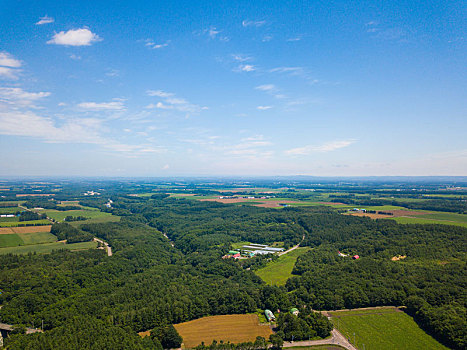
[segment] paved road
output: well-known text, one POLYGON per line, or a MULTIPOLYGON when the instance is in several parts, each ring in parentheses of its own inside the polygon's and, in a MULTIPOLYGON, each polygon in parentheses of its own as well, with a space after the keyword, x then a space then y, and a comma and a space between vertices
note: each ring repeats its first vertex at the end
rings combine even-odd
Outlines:
POLYGON ((352 350, 359 350, 349 342, 337 329, 333 329, 331 333, 331 338, 327 339, 320 340, 306 341, 284 342, 283 346, 284 348, 295 347, 313 346, 320 345, 339 345, 347 349, 352 350))
MULTIPOLYGON (((8 324, 0 323, 0 329, 2 329, 8 331, 12 331, 14 328, 14 326, 8 324)), ((31 328, 26 328, 26 334, 36 333, 38 332, 42 332, 42 330, 41 329, 31 328)))
POLYGON ((95 237, 94 240, 94 241, 102 243, 104 245, 104 249, 106 250, 108 256, 112 256, 112 250, 108 243, 95 237))

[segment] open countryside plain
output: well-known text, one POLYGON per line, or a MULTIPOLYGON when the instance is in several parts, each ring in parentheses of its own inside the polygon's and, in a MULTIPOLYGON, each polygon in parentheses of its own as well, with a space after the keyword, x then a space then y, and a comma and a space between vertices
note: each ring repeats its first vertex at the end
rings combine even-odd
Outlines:
POLYGON ((183 348, 192 348, 204 342, 206 344, 211 344, 213 340, 235 343, 254 341, 257 336, 261 336, 268 339, 272 331, 269 325, 263 325, 259 324, 258 316, 254 314, 249 314, 245 315, 232 315, 210 316, 195 320, 174 325, 176 329, 183 338, 183 348))
POLYGON ((383 349, 388 350, 416 349, 433 350, 439 350, 448 349, 422 330, 410 316, 396 308, 368 308, 366 309, 358 309, 351 311, 343 311, 327 312, 331 317, 334 324, 342 334, 360 349, 373 350, 383 349), (354 341, 354 333, 355 335, 355 344, 354 341))
POLYGON ((276 261, 268 263, 268 265, 263 268, 256 270, 255 273, 257 275, 267 283, 271 285, 285 285, 287 279, 291 277, 293 268, 298 257, 311 249, 308 247, 301 247, 303 248, 298 248, 290 252, 279 257, 276 261))

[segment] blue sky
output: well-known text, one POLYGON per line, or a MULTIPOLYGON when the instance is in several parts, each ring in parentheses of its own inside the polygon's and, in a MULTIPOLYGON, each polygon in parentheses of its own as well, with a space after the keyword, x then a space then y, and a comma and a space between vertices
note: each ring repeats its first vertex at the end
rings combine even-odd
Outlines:
POLYGON ((172 176, 207 175, 317 175, 321 176, 408 175, 467 175, 466 52, 466 3, 461 1, 143 1, 7 1, 0 2, 0 175, 172 176))

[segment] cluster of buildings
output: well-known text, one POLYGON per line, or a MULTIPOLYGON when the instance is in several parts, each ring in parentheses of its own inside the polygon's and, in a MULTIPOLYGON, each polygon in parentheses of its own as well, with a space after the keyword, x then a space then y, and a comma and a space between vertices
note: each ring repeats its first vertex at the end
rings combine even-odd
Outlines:
POLYGON ((269 247, 268 245, 256 244, 251 243, 247 245, 242 246, 239 250, 232 250, 227 253, 229 254, 224 255, 223 258, 237 258, 235 259, 244 258, 250 258, 257 255, 262 255, 273 254, 278 253, 284 251, 284 248, 279 248, 269 247))
MULTIPOLYGON (((272 322, 276 320, 276 318, 272 311, 267 309, 265 311, 265 315, 268 322, 272 322)), ((298 317, 299 311, 298 309, 294 307, 289 310, 290 313, 298 317)), ((276 311, 280 312, 279 310, 276 311)))

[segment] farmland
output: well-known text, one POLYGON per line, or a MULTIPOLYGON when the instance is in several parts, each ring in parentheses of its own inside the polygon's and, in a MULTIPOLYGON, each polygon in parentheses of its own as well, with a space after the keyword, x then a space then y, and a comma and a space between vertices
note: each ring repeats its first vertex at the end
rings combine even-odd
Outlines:
POLYGON ((192 348, 204 342, 206 344, 211 344, 213 340, 236 343, 254 341, 257 336, 261 336, 267 339, 272 332, 271 328, 267 325, 260 325, 257 314, 248 314, 246 315, 232 315, 210 316, 195 320, 174 325, 176 329, 183 338, 184 342, 184 348, 192 348))
POLYGON ((298 248, 284 255, 280 256, 278 260, 270 263, 265 267, 255 271, 256 275, 257 275, 267 283, 271 285, 285 285, 287 279, 291 277, 293 268, 296 261, 299 256, 305 253, 311 249, 307 247, 302 248, 298 248))
POLYGON ((19 227, 30 226, 39 225, 37 226, 44 225, 49 225, 50 223, 51 222, 45 219, 42 219, 38 220, 20 221, 0 222, 0 227, 19 227))
POLYGON ((363 349, 363 345, 367 350, 378 349, 396 350, 403 349, 414 349, 414 348, 431 350, 440 349, 448 349, 423 331, 414 321, 410 316, 396 308, 372 308, 372 309, 345 311, 329 312, 332 318, 332 322, 344 336, 354 342, 354 333, 355 335, 355 344, 359 349, 363 349))
POLYGON ((27 245, 11 247, 0 248, 0 255, 12 253, 15 254, 42 253, 49 253, 55 250, 59 249, 78 250, 91 249, 97 247, 97 242, 92 241, 90 242, 84 242, 69 244, 62 242, 58 242, 39 244, 27 245))

